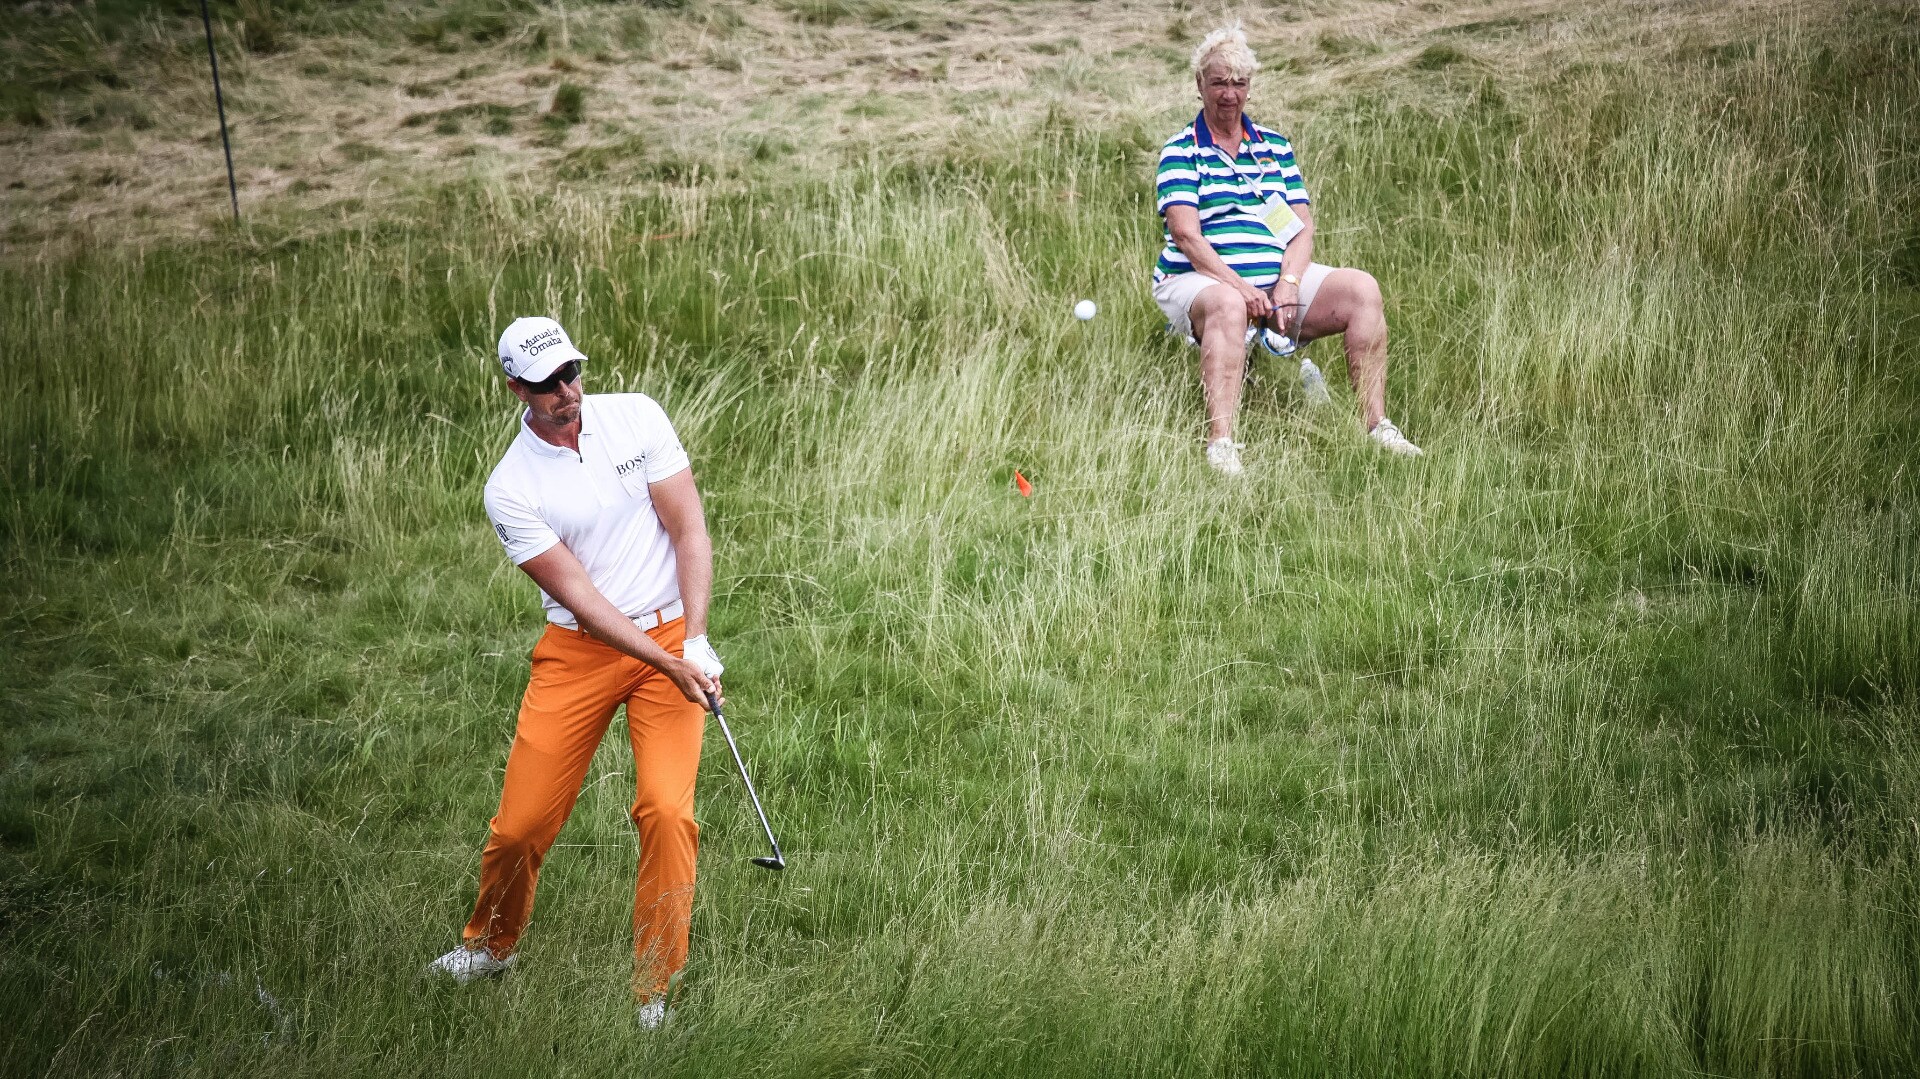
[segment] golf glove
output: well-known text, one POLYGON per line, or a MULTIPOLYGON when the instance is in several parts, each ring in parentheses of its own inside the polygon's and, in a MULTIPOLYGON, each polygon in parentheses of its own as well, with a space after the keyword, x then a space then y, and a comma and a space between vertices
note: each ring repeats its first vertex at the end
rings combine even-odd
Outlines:
POLYGON ((720 677, 724 670, 723 664, 708 640, 707 635, 703 634, 686 639, 683 654, 685 660, 698 666, 705 675, 711 679, 720 677))

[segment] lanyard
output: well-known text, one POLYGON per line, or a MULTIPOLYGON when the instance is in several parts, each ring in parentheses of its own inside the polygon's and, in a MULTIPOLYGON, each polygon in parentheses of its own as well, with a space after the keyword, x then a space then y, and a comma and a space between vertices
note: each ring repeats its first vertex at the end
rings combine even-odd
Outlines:
MULTIPOLYGON (((1266 145, 1264 139, 1258 135, 1257 129, 1251 139, 1243 136, 1242 143, 1248 145, 1248 153, 1260 169, 1258 179, 1253 181, 1253 192, 1257 198, 1265 202, 1268 198, 1265 188, 1269 175, 1269 170, 1260 157, 1255 147, 1266 145)), ((1218 157, 1226 163, 1237 178, 1247 183, 1249 179, 1237 163, 1236 157, 1228 155, 1217 142, 1210 142, 1210 147, 1218 157)), ((1203 112, 1200 122, 1205 123, 1203 112)))

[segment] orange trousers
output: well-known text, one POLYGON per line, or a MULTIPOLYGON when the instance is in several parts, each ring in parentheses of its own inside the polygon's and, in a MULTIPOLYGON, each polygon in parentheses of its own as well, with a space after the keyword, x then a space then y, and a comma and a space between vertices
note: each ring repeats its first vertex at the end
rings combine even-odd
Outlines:
MULTIPOLYGON (((629 813, 639 833, 640 853, 634 915, 634 991, 642 997, 659 996, 686 962, 698 840, 693 811, 705 709, 687 700, 667 676, 584 633, 550 624, 532 652, 532 667, 507 765, 499 808, 482 855, 478 899, 462 936, 470 947, 486 946, 497 957, 511 953, 530 918, 540 866, 573 808, 592 757, 620 703, 627 705, 627 724, 635 762, 635 799, 629 813)), ((647 632, 673 656, 683 655, 685 622, 677 619, 647 632)))

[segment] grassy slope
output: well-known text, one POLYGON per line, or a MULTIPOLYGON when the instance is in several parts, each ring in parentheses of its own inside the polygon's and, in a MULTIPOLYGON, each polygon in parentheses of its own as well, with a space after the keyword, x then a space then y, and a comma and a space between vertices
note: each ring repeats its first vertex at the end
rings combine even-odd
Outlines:
POLYGON ((1271 368, 1249 398, 1249 484, 1221 486, 1199 465, 1190 355, 1164 341, 1138 281, 1155 239, 1146 167, 1165 120, 956 141, 943 156, 737 189, 660 188, 638 199, 482 184, 443 188, 419 214, 316 237, 308 230, 0 267, 0 331, 23 402, 4 413, 7 653, 0 901, 0 1056, 17 1072, 467 1074, 476 1059, 529 1072, 778 1073, 1909 1074, 1916 1060, 1916 720, 1914 287, 1913 25, 1894 7, 1837 18, 1768 20, 1727 49, 1666 48, 1521 79, 1442 37, 1414 65, 1380 69, 1297 124, 1334 260, 1370 267, 1387 283, 1396 338, 1395 415, 1433 456, 1411 466, 1368 452, 1348 413, 1312 414, 1271 368), (702 776, 706 852, 684 1023, 666 1038, 637 1038, 625 1015, 625 917, 632 856, 618 739, 610 739, 549 869, 525 968, 501 984, 447 992, 409 980, 460 924, 534 629, 532 591, 503 565, 477 511, 477 488, 512 419, 484 354, 508 315, 538 309, 576 326, 601 389, 642 388, 665 401, 696 458, 722 550, 716 622, 743 735, 795 866, 777 880, 744 866, 756 828, 713 745, 702 776), (1106 312, 1083 328, 1063 315, 1084 294, 1106 312), (1032 502, 1010 494, 1013 467, 1037 480, 1032 502))
MULTIPOLYGON (((783 169, 819 171, 870 148, 897 158, 909 146, 942 152, 956 126, 1062 103, 1082 119, 1135 116, 1183 64, 1195 16, 1153 0, 1024 0, 792 0, 748 5, 717 0, 571 4, 510 0, 215 0, 213 10, 244 216, 297 229, 390 215, 399 199, 450 176, 595 183, 737 174, 742 167, 778 162, 783 169)), ((10 156, 9 183, 0 187, 0 251, 215 232, 228 217, 202 28, 194 1, 77 3, 27 2, 0 38, 0 152, 10 156)), ((1274 47, 1309 61, 1294 87, 1371 61, 1408 36, 1469 17, 1390 0, 1336 0, 1313 14, 1261 12, 1254 25, 1274 47)))

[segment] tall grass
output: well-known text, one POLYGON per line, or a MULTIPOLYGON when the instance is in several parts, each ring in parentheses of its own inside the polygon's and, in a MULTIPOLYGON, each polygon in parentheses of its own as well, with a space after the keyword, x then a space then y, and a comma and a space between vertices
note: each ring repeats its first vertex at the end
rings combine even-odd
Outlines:
POLYGON ((1914 25, 1899 8, 1857 8, 1841 20, 1768 24, 1739 49, 1674 47, 1535 80, 1453 59, 1392 70, 1295 126, 1320 208, 1322 258, 1371 268, 1390 294, 1393 415, 1431 455, 1411 464, 1373 452, 1342 407, 1311 412, 1279 369, 1259 371, 1244 423, 1250 478, 1223 484, 1201 463, 1193 356, 1163 336, 1142 283, 1157 238, 1147 174, 1174 111, 1131 128, 988 130, 944 155, 738 189, 664 186, 644 198, 454 183, 418 218, 0 266, 0 328, 16 402, 0 415, 8 652, 0 889, 0 1057, 18 1074, 653 1072, 672 1074, 1900 1075, 1916 1068, 1916 681, 1914 294, 1914 25), (537 618, 531 588, 501 560, 477 501, 515 415, 487 353, 506 319, 533 311, 561 317, 591 357, 590 390, 642 389, 663 401, 692 451, 720 548, 715 626, 742 735, 794 866, 776 879, 745 867, 756 835, 720 749, 703 767, 705 855, 680 1023, 644 1037, 627 1013, 625 752, 610 738, 549 867, 525 962, 508 980, 458 991, 414 980, 462 921, 537 618), (1106 313, 1082 326, 1065 313, 1084 294, 1106 313))

